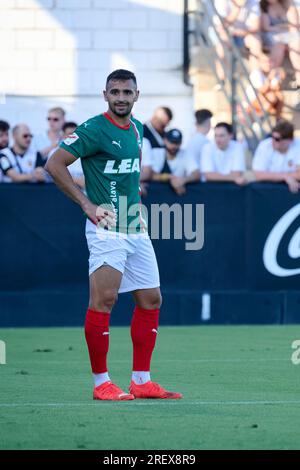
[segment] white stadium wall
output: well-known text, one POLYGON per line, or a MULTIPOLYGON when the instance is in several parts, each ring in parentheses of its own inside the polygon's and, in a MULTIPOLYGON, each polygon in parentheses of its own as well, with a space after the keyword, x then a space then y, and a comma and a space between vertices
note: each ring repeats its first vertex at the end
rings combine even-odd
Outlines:
POLYGON ((106 75, 116 68, 129 68, 137 74, 141 96, 135 111, 135 116, 145 121, 151 114, 154 107, 161 104, 172 107, 175 114, 173 125, 180 127, 188 138, 193 128, 193 107, 192 90, 183 83, 181 67, 182 63, 182 54, 183 0, 0 0, 1 29, 0 34, 1 61, 0 80, 0 119, 6 119, 13 125, 19 122, 26 122, 30 124, 34 133, 43 131, 46 124, 45 117, 48 108, 55 105, 63 106, 67 111, 67 118, 79 122, 106 109, 101 95, 106 75))

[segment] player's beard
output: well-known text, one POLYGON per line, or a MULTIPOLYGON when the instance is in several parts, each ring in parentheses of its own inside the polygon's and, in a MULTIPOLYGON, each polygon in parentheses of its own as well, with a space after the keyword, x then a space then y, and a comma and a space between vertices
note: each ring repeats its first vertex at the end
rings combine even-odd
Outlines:
MULTIPOLYGON (((124 103, 124 109, 121 111, 118 110, 116 104, 113 104, 113 105, 109 103, 109 107, 110 109, 116 116, 121 117, 123 118, 131 115, 132 107, 133 109, 133 104, 131 105, 127 103, 124 103)), ((119 105, 122 103, 118 103, 119 105)))

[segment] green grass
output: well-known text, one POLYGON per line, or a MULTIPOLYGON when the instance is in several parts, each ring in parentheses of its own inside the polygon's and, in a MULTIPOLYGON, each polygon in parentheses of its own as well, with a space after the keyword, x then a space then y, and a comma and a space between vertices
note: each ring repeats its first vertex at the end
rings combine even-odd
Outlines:
MULTIPOLYGON (((300 367, 291 363, 291 343, 300 337, 299 328, 294 326, 240 327, 161 327, 158 342, 153 358, 152 377, 170 389, 183 392, 184 400, 170 401, 96 402, 92 402, 92 382, 82 329, 20 329, 0 330, 0 339, 7 343, 7 365, 0 365, 0 449, 152 449, 300 449, 300 367)), ((128 328, 112 328, 109 359, 111 378, 125 389, 129 383, 131 364, 131 344, 128 328)))

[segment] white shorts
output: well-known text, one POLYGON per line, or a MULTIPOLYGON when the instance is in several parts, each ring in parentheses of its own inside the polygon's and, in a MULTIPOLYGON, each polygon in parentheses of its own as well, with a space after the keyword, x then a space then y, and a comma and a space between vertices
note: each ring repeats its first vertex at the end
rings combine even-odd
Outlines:
POLYGON ((148 234, 134 235, 116 234, 110 233, 101 228, 97 228, 93 223, 87 220, 86 225, 86 235, 89 252, 89 276, 103 265, 108 265, 123 273, 119 293, 129 292, 141 289, 145 289, 156 288, 160 286, 159 273, 155 253, 150 239, 148 234))

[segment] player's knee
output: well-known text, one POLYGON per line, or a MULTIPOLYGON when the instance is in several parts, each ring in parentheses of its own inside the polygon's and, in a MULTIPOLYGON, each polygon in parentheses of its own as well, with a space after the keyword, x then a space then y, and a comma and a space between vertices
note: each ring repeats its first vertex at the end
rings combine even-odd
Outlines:
POLYGON ((111 289, 107 289, 102 291, 98 295, 94 295, 90 302, 90 308, 91 308, 97 311, 111 311, 113 307, 117 300, 118 295, 116 290, 111 289))
POLYGON ((158 309, 160 308, 162 304, 162 300, 161 293, 159 292, 154 292, 147 296, 147 298, 143 299, 139 306, 142 308, 149 310, 153 310, 158 309))

